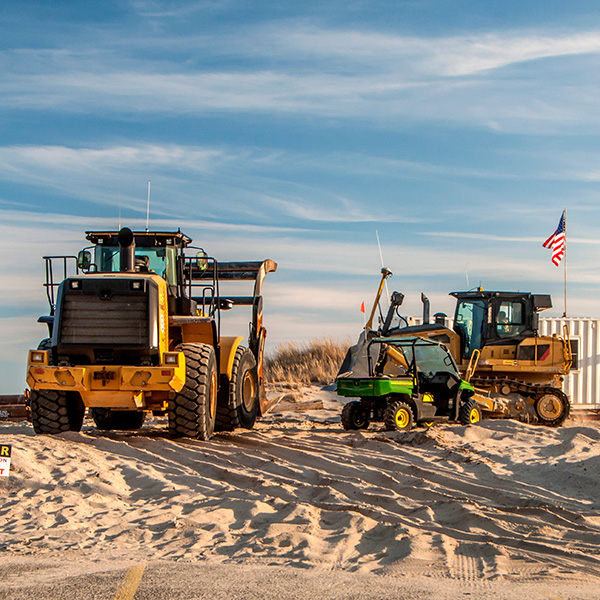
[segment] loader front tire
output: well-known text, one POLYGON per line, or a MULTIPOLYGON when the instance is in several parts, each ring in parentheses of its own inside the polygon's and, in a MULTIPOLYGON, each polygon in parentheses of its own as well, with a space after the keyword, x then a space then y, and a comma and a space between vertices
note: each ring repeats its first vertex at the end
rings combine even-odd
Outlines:
POLYGON ((216 426, 219 431, 231 431, 236 428, 252 429, 258 414, 259 400, 259 391, 255 357, 249 349, 239 346, 236 351, 233 362, 231 379, 227 387, 223 386, 222 393, 217 408, 216 426))
POLYGON ((168 412, 169 432, 173 437, 192 437, 203 440, 209 440, 214 435, 218 386, 215 351, 212 346, 205 344, 188 344, 181 344, 181 350, 185 354, 186 368, 186 381, 180 392, 174 394, 173 398, 169 400, 168 412))
POLYGON ((98 407, 90 408, 92 417, 98 429, 106 431, 115 430, 135 430, 140 429, 145 419, 145 413, 141 411, 115 411, 109 408, 98 407))
POLYGON ((85 407, 78 392, 67 392, 55 390, 30 390, 30 404, 32 424, 36 434, 56 434, 67 431, 80 431, 82 426, 85 413, 85 407))

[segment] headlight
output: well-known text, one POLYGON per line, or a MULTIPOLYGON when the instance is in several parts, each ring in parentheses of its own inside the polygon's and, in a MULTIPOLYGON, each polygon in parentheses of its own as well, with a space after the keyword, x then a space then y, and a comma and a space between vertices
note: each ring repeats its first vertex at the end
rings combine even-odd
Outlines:
POLYGON ((164 356, 164 364, 178 365, 178 353, 165 353, 164 356))
POLYGON ((30 355, 30 359, 32 363, 44 363, 45 361, 45 352, 36 351, 32 351, 30 355))

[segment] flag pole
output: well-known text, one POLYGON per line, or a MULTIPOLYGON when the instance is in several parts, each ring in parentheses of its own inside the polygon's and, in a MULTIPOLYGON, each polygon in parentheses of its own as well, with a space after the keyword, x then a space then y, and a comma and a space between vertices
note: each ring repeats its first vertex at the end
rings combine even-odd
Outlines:
POLYGON ((566 318, 567 316, 567 209, 565 208, 564 214, 565 218, 564 223, 564 241, 565 245, 564 260, 564 312, 563 317, 566 318))

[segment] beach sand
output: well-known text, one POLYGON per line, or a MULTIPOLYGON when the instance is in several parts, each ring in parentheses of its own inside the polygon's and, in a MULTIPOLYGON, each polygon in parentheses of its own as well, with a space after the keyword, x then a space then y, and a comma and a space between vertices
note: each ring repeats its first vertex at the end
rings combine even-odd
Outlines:
MULTIPOLYGON (((264 568, 313 573, 327 571, 340 582, 354 574, 362 580, 405 581, 407 588, 419 581, 444 595, 462 583, 522 593, 526 585, 537 585, 546 591, 558 588, 579 591, 554 597, 600 598, 600 428, 598 422, 571 420, 557 430, 508 420, 484 421, 480 426, 441 425, 404 432, 385 432, 379 423, 364 432, 344 432, 339 422, 341 405, 333 392, 312 386, 293 390, 270 392, 281 396, 283 402, 251 429, 216 435, 210 442, 168 438, 165 418, 150 418, 139 432, 99 432, 87 418, 82 432, 36 437, 29 423, 0 423, 0 444, 12 444, 11 477, 0 479, 0 547, 4 564, 29 564, 37 560, 56 565, 58 561, 102 564, 107 561, 172 562, 210 567, 213 572, 227 572, 228 564, 262 573, 264 568)), ((0 591, 19 588, 19 578, 0 580, 0 591)))

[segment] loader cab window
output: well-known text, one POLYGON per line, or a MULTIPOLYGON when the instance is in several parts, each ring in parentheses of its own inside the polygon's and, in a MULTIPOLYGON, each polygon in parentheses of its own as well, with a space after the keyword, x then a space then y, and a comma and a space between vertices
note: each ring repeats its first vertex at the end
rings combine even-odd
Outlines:
POLYGON ((517 336, 524 332, 527 328, 525 321, 525 310, 522 302, 518 301, 503 301, 500 304, 496 313, 496 330, 498 338, 505 338, 517 336))
MULTIPOLYGON (((169 285, 177 286, 176 265, 176 248, 172 246, 162 247, 148 247, 136 246, 135 251, 136 263, 140 264, 144 264, 143 272, 152 272, 164 278, 169 285)), ((111 246, 97 245, 95 252, 95 262, 100 272, 119 272, 120 268, 120 253, 119 246, 111 246)))
POLYGON ((486 302, 483 300, 460 300, 457 306, 456 316, 454 325, 454 329, 459 335, 461 339, 461 345, 463 349, 463 355, 468 358, 471 356, 473 351, 482 347, 483 343, 482 335, 486 322, 486 302))

